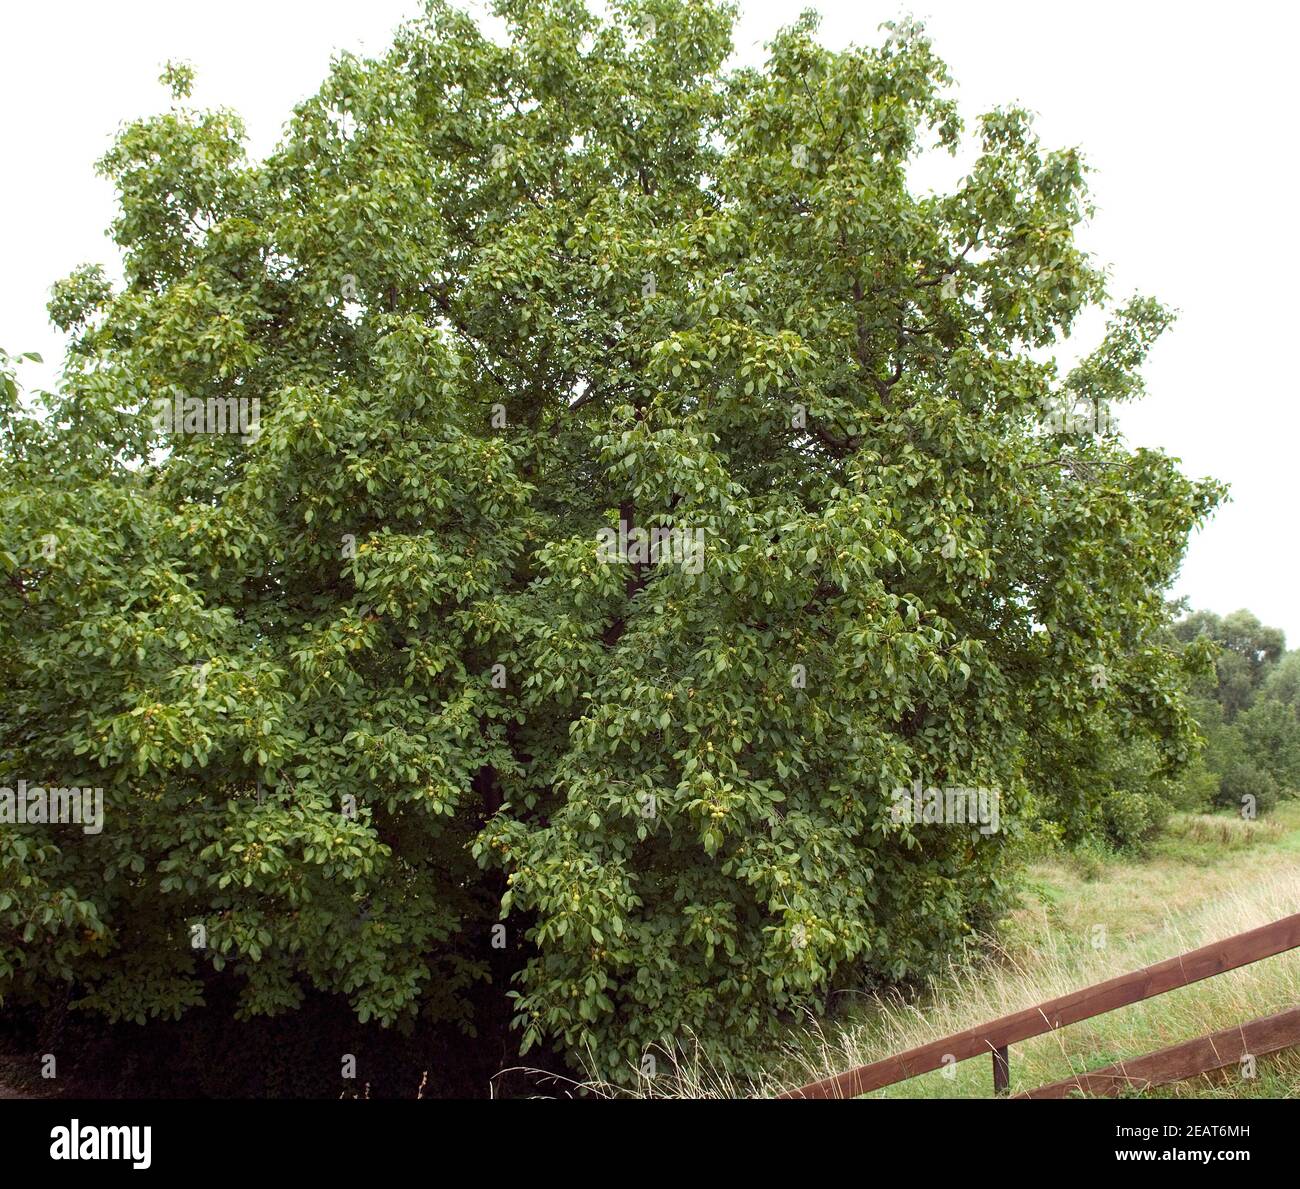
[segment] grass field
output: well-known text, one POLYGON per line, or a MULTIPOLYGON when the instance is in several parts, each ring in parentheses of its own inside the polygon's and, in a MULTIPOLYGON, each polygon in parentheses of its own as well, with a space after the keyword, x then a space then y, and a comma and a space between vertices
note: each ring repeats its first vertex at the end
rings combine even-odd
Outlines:
MULTIPOLYGON (((1226 816, 1180 815, 1146 859, 1052 859, 1031 865, 1022 906, 1009 917, 981 961, 953 968, 916 1001, 873 996, 845 1006, 832 1021, 792 1031, 785 1052, 773 1055, 770 1074, 756 1081, 739 1081, 682 1054, 667 1077, 661 1072, 648 1093, 697 1096, 767 1095, 864 1064, 1300 911, 1300 802, 1286 801, 1269 817, 1253 823, 1226 816)), ((1010 1047, 1011 1091, 1028 1089, 1300 1004, 1300 954, 1298 949, 1010 1047)), ((1237 1067, 1149 1092, 1166 1097, 1236 1098, 1300 1096, 1300 1049, 1257 1060, 1253 1079, 1237 1067)), ((991 1060, 973 1059, 876 1092, 878 1097, 984 1097, 992 1094, 991 1060)))

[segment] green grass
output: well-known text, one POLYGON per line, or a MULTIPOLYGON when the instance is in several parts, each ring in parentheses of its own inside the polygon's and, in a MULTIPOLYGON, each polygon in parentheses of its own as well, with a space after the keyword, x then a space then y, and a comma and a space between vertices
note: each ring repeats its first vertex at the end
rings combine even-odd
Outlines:
MULTIPOLYGON (((679 1052, 645 1093, 657 1096, 767 1095, 864 1064, 1300 911, 1300 802, 1286 801, 1269 817, 1252 823, 1220 815, 1180 815, 1145 859, 1045 859, 1030 866, 1022 906, 1010 915, 977 961, 954 966, 921 997, 855 996, 832 1018, 792 1029, 782 1052, 772 1054, 765 1076, 742 1080, 705 1064, 691 1052, 679 1052)), ((1300 1004, 1300 951, 1292 951, 1010 1047, 1011 1091, 1026 1090, 1300 1004)), ((1239 1098, 1300 1096, 1300 1049, 1257 1059, 1255 1078, 1245 1079, 1237 1066, 1148 1092, 1157 1097, 1239 1098)), ((974 1059, 881 1090, 872 1097, 911 1098, 983 1097, 992 1094, 991 1059, 974 1059)))

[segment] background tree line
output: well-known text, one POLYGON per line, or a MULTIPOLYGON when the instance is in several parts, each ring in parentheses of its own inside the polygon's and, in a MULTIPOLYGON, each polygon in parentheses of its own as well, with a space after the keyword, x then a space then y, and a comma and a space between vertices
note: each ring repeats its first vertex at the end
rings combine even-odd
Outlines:
POLYGON ((1220 806, 1263 813, 1274 807, 1280 797, 1294 796, 1300 781, 1300 651, 1286 651, 1283 631, 1262 624, 1254 614, 1244 608, 1221 618, 1210 611, 1197 611, 1175 625, 1175 636, 1186 643, 1202 637, 1213 641, 1219 649, 1213 673, 1194 680, 1190 693, 1190 706, 1205 738, 1204 749, 1190 765, 1182 786, 1188 807, 1220 806))
POLYGON ((1122 718, 1108 723, 1092 769, 1081 769, 1079 780, 1090 782, 1089 794, 1072 809, 1070 776, 1041 795, 1039 829, 1070 847, 1139 852, 1160 833, 1173 811, 1198 813, 1229 810, 1251 818, 1266 813, 1300 788, 1300 651, 1286 651, 1283 631, 1263 624, 1250 610, 1241 609, 1222 617, 1210 611, 1189 612, 1170 624, 1169 638, 1187 657, 1182 701, 1199 737, 1171 764, 1149 738, 1127 735, 1122 718))

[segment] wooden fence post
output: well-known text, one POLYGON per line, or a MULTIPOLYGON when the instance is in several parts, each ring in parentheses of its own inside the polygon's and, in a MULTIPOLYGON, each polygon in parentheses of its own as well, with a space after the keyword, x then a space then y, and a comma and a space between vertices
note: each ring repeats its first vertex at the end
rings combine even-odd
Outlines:
POLYGON ((995 1095, 1006 1095, 1009 1091, 1009 1055, 1007 1045, 999 1048, 995 1048, 992 1053, 993 1069, 993 1083, 995 1095))

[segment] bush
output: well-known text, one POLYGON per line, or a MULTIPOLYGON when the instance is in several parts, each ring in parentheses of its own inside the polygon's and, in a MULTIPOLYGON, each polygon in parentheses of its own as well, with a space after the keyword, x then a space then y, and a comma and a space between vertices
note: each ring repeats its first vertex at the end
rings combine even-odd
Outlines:
POLYGON ((1279 798, 1279 789, 1276 781, 1268 770, 1250 761, 1241 761, 1233 764, 1221 777, 1217 800, 1217 804, 1231 809, 1248 817, 1263 814, 1274 808, 1279 798))
POLYGON ((1246 754, 1250 756, 1253 762, 1268 773, 1280 791, 1293 790, 1300 786, 1300 728, 1294 708, 1277 700, 1261 700, 1241 714, 1238 720, 1246 754))
POLYGON ((1173 807, 1186 812, 1203 813, 1217 802, 1221 776, 1209 766, 1203 756, 1199 756, 1190 763, 1179 781, 1172 800, 1173 807))
POLYGON ((1161 830, 1169 815, 1170 806, 1168 801, 1149 792, 1120 788, 1111 793, 1103 803, 1103 824, 1106 837, 1117 850, 1139 850, 1161 830))

